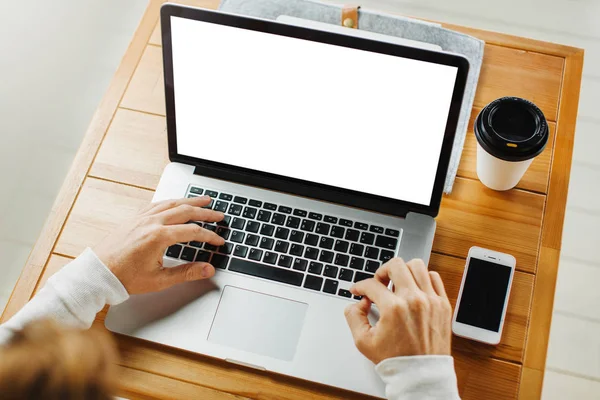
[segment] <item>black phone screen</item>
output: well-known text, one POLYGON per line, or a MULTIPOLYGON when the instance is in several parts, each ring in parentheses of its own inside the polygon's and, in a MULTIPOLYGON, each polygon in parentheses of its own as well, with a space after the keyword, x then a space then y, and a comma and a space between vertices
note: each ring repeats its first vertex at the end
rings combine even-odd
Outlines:
POLYGON ((458 322, 488 330, 497 332, 499 331, 501 319, 509 283, 511 271, 510 267, 493 263, 483 260, 470 257, 470 261, 456 318, 458 322))

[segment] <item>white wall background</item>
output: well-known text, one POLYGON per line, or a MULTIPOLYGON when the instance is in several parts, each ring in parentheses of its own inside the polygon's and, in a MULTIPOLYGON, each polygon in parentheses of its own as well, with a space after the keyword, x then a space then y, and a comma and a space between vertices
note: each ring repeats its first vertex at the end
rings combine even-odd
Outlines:
MULTIPOLYGON (((0 310, 3 307, 48 213, 93 113, 107 87, 146 6, 146 0, 0 0, 0 257, 0 310)), ((549 400, 571 398, 600 400, 600 252, 600 159, 596 150, 600 147, 600 118, 596 112, 600 101, 600 0, 514 0, 494 1, 468 0, 361 0, 361 5, 367 7, 572 45, 587 49, 561 260, 543 398, 549 400)))

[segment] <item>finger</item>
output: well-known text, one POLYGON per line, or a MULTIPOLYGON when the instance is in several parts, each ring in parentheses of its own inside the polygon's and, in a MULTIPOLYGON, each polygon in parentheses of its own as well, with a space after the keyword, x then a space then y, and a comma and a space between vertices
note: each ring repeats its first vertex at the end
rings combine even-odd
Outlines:
POLYGON ((438 272, 434 271, 429 271, 429 275, 431 279, 432 286, 437 295, 444 298, 448 298, 442 279, 438 272))
POLYGON ((184 204, 188 204, 197 207, 203 207, 211 203, 211 198, 208 196, 199 196, 199 197, 176 199, 167 200, 154 203, 150 204, 146 211, 141 213, 148 215, 152 215, 157 214, 163 211, 177 207, 184 204))
POLYGON ((413 259, 407 263, 407 267, 408 267, 418 287, 424 292, 428 294, 435 294, 427 268, 422 260, 418 259, 413 259))
POLYGON ((163 273, 164 285, 167 287, 180 283, 210 278, 215 274, 215 269, 211 264, 204 262, 194 262, 170 268, 164 268, 163 273))
POLYGON ((390 260, 377 270, 376 275, 377 279, 383 282, 387 279, 388 283, 391 280, 394 285, 394 290, 396 294, 401 290, 417 290, 417 285, 408 267, 401 258, 396 257, 390 260))
POLYGON ((347 323, 350 329, 355 342, 356 343, 363 343, 370 333, 371 326, 367 318, 370 307, 370 303, 363 298, 360 302, 347 306, 344 313, 346 318, 347 323))
POLYGON ((394 301, 394 296, 388 289, 385 285, 378 281, 374 279, 366 279, 355 284, 349 289, 354 295, 365 296, 379 307, 388 302, 394 301))
POLYGON ((183 225, 168 225, 163 227, 165 240, 169 243, 165 243, 169 246, 173 244, 193 241, 209 243, 216 246, 220 246, 224 244, 225 240, 214 232, 203 228, 195 224, 185 224, 183 225))
POLYGON ((185 204, 183 204, 176 207, 161 212, 155 215, 159 222, 165 225, 183 224, 192 221, 218 222, 224 218, 224 214, 221 212, 201 208, 185 204))

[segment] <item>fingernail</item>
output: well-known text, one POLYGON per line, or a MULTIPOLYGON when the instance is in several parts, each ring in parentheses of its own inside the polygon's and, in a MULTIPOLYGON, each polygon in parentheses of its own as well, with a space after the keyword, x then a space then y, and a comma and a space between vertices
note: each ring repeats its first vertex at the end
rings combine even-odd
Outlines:
POLYGON ((211 275, 212 271, 212 267, 208 266, 204 266, 202 270, 202 276, 205 277, 209 277, 211 275))

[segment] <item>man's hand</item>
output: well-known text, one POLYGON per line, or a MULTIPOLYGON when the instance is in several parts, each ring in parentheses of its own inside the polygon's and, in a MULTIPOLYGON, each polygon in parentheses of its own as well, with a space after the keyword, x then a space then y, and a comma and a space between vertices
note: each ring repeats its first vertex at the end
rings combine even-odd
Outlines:
POLYGON ((215 272, 213 265, 203 262, 194 262, 171 268, 163 268, 163 255, 168 246, 181 242, 197 241, 219 246, 224 244, 224 240, 215 233, 189 221, 219 222, 224 218, 223 213, 201 208, 211 202, 208 196, 187 199, 171 200, 151 204, 136 217, 107 236, 94 250, 99 259, 106 265, 121 282, 130 294, 135 294, 158 291, 178 283, 212 277, 215 272))
POLYGON ((348 306, 345 311, 346 318, 351 330, 358 350, 375 364, 391 357, 425 355, 450 355, 451 347, 451 327, 452 309, 444 288, 441 278, 437 272, 428 271, 422 260, 413 260, 407 263, 399 258, 394 258, 378 269, 374 278, 356 283, 351 289, 352 294, 365 296, 360 302, 348 306), (380 318, 375 326, 371 326, 367 318, 372 302, 376 304, 380 313, 380 318), (393 293, 387 287, 390 281, 395 285, 393 293))

